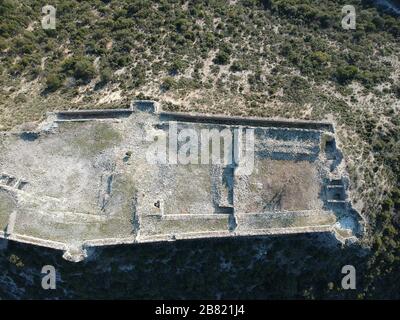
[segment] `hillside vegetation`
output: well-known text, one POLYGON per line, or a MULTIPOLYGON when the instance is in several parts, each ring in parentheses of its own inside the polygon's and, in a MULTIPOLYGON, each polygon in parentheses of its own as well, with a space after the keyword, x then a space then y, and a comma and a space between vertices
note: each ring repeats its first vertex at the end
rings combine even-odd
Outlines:
POLYGON ((286 0, 212 0, 194 1, 160 0, 81 1, 2 0, 0 6, 0 130, 10 130, 18 126, 29 127, 44 118, 46 111, 74 108, 111 108, 125 106, 134 98, 147 98, 160 101, 164 108, 176 111, 192 111, 241 115, 314 119, 329 119, 335 122, 352 181, 351 194, 354 205, 368 220, 367 236, 362 241, 372 249, 363 261, 367 276, 358 298, 378 295, 388 288, 398 288, 400 281, 400 213, 400 101, 400 18, 375 8, 372 1, 286 0), (56 30, 44 30, 41 26, 41 7, 51 3, 57 10, 56 30), (356 30, 343 30, 341 7, 353 3, 357 13, 356 30))

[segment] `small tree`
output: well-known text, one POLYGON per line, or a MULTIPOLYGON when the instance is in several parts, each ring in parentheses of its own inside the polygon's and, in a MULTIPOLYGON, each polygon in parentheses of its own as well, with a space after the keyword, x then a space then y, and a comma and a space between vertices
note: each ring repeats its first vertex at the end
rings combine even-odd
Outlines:
POLYGON ((166 77, 165 79, 164 77, 162 84, 161 83, 161 88, 166 91, 170 90, 173 86, 174 87, 176 83, 175 83, 174 79, 170 77, 166 77))
POLYGON ((51 91, 55 91, 61 87, 63 82, 62 78, 57 74, 54 74, 52 73, 48 75, 46 79, 46 84, 47 90, 51 91))
POLYGON ((229 54, 225 51, 219 51, 214 60, 212 61, 216 64, 221 65, 225 65, 229 63, 230 58, 229 54))
POLYGON ((93 64, 89 58, 80 56, 81 57, 71 57, 66 59, 62 64, 62 70, 67 76, 72 76, 76 79, 84 82, 84 83, 89 81, 95 76, 96 72, 94 68, 93 64))
POLYGON ((392 92, 395 94, 396 98, 400 99, 400 83, 392 85, 392 92))
POLYGON ((111 81, 112 79, 112 70, 110 68, 106 67, 100 71, 100 75, 101 83, 105 84, 111 81))
POLYGON ((88 59, 84 58, 75 62, 74 69, 74 77, 77 79, 84 80, 82 81, 87 82, 94 77, 95 73, 96 73, 92 63, 88 59))
POLYGON ((358 70, 359 71, 357 67, 352 65, 348 65, 346 66, 342 66, 337 68, 336 73, 336 78, 339 83, 344 84, 350 83, 353 79, 355 79, 358 74, 358 70))

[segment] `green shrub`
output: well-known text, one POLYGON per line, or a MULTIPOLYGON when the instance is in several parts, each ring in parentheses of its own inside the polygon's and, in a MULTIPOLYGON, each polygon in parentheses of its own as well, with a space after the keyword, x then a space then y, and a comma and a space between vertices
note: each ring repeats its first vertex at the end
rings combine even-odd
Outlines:
POLYGON ((22 93, 20 93, 14 98, 14 102, 19 104, 20 103, 26 103, 27 101, 26 95, 22 93))
POLYGON ((82 80, 86 82, 93 78, 95 75, 95 70, 91 61, 87 59, 83 58, 85 59, 80 60, 75 63, 74 70, 74 78, 82 80))
POLYGON ((350 65, 346 65, 348 66, 341 66, 336 69, 335 77, 340 84, 345 84, 349 83, 356 78, 359 72, 358 68, 356 66, 350 65))
POLYGON ((15 266, 21 268, 19 267, 24 267, 24 264, 20 257, 16 256, 18 255, 12 254, 11 254, 8 260, 9 260, 9 262, 15 265, 15 266))
POLYGON ((187 27, 189 24, 188 20, 187 20, 183 18, 179 19, 175 22, 175 23, 177 31, 181 33, 182 32, 186 31, 188 27, 187 27))
POLYGON ((47 90, 51 91, 55 91, 61 87, 63 83, 63 80, 59 75, 51 73, 46 78, 46 86, 47 90))
POLYGON ((112 75, 112 70, 108 67, 104 68, 100 71, 100 78, 102 83, 105 84, 111 81, 113 76, 112 75))
POLYGON ((179 73, 183 73, 187 66, 187 65, 184 61, 180 60, 175 60, 171 65, 168 70, 170 74, 175 75, 179 73))
POLYGON ((90 81, 94 77, 96 73, 93 64, 89 58, 80 56, 78 57, 72 57, 68 58, 63 62, 61 67, 63 72, 68 76, 72 76, 76 79, 81 81, 85 83, 90 81))
POLYGON ((1 38, 0 36, 0 51, 6 49, 7 47, 7 43, 4 38, 1 38))
POLYGON ((392 87, 392 91, 396 97, 396 98, 400 99, 400 83, 398 84, 393 84, 392 87))
POLYGON ((161 87, 163 90, 167 91, 174 87, 176 84, 176 83, 173 78, 169 77, 167 77, 163 79, 161 87))
POLYGON ((319 51, 317 51, 312 54, 312 60, 313 60, 318 63, 322 64, 326 64, 329 60, 330 62, 330 57, 327 53, 319 51))
POLYGON ((229 63, 230 58, 229 54, 225 51, 219 51, 213 61, 216 64, 221 65, 225 65, 229 63))
POLYGON ((239 72, 245 70, 245 68, 243 64, 237 61, 234 61, 230 67, 230 71, 235 72, 239 72))

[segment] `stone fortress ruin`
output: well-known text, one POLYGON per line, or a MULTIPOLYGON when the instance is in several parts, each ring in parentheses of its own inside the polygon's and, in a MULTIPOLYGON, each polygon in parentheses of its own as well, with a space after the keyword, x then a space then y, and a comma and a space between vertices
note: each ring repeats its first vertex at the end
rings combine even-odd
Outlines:
MULTIPOLYGON (((134 101, 129 109, 68 111, 49 113, 46 120, 34 131, 0 133, 0 238, 63 250, 65 259, 76 261, 84 260, 90 247, 122 244, 170 241, 183 239, 321 232, 330 232, 341 242, 355 241, 364 230, 361 218, 351 205, 347 193, 349 181, 341 151, 337 148, 334 127, 330 122, 299 121, 233 117, 166 112, 155 101, 134 101), (204 129, 233 130, 250 128, 254 130, 254 162, 251 174, 237 174, 236 164, 192 164, 150 163, 146 157, 146 152, 154 141, 148 138, 156 132, 167 132, 172 123, 179 129, 190 128, 199 133, 204 129)), ((232 145, 232 152, 237 152, 244 143, 244 136, 240 136, 232 145)))

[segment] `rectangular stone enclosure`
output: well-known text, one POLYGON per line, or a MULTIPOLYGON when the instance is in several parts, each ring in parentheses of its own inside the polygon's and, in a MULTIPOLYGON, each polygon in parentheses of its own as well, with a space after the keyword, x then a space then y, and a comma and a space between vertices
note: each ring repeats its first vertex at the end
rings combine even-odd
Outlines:
POLYGON ((348 180, 342 155, 337 146, 333 124, 326 122, 300 121, 231 117, 165 112, 154 101, 134 101, 130 109, 77 111, 49 113, 47 119, 33 131, 7 132, 0 134, 0 237, 64 250, 64 258, 77 262, 87 255, 87 248, 104 245, 185 239, 318 232, 332 232, 339 241, 354 240, 361 231, 360 217, 352 208, 347 196, 348 180))

